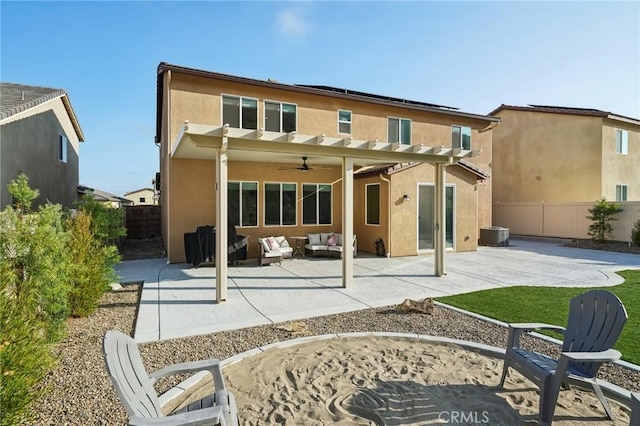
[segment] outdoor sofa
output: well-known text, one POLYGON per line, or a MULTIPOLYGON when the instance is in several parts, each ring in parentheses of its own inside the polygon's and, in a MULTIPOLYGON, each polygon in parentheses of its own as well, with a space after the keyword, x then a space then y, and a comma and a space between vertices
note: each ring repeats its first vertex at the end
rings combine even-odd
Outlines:
MULTIPOLYGON (((315 256, 316 253, 325 253, 328 257, 332 253, 337 253, 341 259, 343 251, 343 241, 342 234, 338 233, 313 233, 307 235, 308 242, 305 246, 306 252, 315 256)), ((357 249, 357 238, 354 234, 353 239, 354 257, 356 257, 357 249)))
POLYGON ((271 237, 258 238, 258 242, 260 253, 258 261, 260 266, 276 262, 280 263, 283 258, 292 258, 293 249, 284 236, 279 236, 271 237))

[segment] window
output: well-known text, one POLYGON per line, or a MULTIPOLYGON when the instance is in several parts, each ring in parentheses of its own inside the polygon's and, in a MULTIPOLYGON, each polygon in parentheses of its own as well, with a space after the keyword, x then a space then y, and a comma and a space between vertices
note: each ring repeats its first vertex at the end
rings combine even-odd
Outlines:
POLYGON ((616 201, 627 201, 627 185, 616 185, 616 201))
POLYGON ((338 110, 338 133, 345 134, 351 134, 351 123, 352 125, 351 111, 343 110, 338 110))
POLYGON ((222 120, 223 124, 229 124, 230 127, 248 129, 257 129, 257 99, 223 95, 222 99, 223 105, 223 116, 222 120))
POLYGON ((59 161, 66 163, 67 161, 68 138, 64 135, 59 135, 58 152, 58 157, 59 161))
POLYGON ((465 150, 471 150, 471 127, 456 126, 452 126, 452 148, 459 148, 465 150))
POLYGON ((274 225, 296 225, 296 215, 297 217, 296 202, 297 196, 295 183, 265 183, 265 195, 264 216, 265 226, 274 225))
POLYGON ((145 197, 140 197, 139 200, 140 203, 145 203, 146 200, 145 197))
POLYGON ((626 130, 616 129, 616 152, 622 154, 628 154, 628 131, 626 130))
POLYGON ((242 182, 228 182, 228 219, 231 224, 244 227, 251 226, 257 226, 258 222, 257 212, 258 210, 258 182, 242 182))
POLYGON ((302 205, 303 211, 303 225, 323 225, 332 223, 332 188, 331 184, 303 184, 303 201, 302 205))
POLYGON ((389 117, 388 120, 388 142, 391 143, 399 142, 403 144, 411 144, 411 122, 409 119, 389 117))
POLYGON ((366 225, 380 225, 380 184, 367 184, 366 187, 366 225))
POLYGON ((297 114, 296 113, 297 108, 295 104, 281 103, 279 102, 265 101, 265 130, 270 131, 287 133, 292 131, 296 131, 297 114))

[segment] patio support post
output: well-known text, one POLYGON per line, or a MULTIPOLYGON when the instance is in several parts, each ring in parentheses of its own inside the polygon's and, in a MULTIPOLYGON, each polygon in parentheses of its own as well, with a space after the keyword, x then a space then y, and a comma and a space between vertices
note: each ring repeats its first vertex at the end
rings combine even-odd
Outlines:
POLYGON ((342 280, 343 288, 346 288, 353 283, 353 243, 352 245, 354 231, 353 226, 353 170, 354 172, 353 159, 350 157, 343 157, 343 170, 342 215, 342 223, 343 227, 342 232, 343 236, 342 271, 342 280))
POLYGON ((216 251, 215 255, 216 267, 216 302, 219 303, 227 299, 227 277, 228 273, 227 269, 228 249, 228 213, 227 209, 228 201, 227 170, 228 164, 228 160, 226 148, 227 144, 227 137, 223 137, 222 149, 216 149, 216 183, 215 187, 216 191, 216 251))
POLYGON ((445 166, 441 163, 435 163, 435 175, 434 179, 435 185, 435 221, 434 225, 435 245, 435 275, 439 277, 445 275, 445 261, 444 257, 445 253, 445 240, 446 236, 445 232, 446 228, 445 219, 446 218, 445 211, 446 206, 445 197, 445 166))

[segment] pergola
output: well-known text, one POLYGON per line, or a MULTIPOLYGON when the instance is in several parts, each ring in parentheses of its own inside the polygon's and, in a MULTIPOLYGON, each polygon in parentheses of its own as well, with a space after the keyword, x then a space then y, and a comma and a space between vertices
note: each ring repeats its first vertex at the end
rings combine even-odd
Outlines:
MULTIPOLYGON (((231 128, 227 125, 217 126, 190 123, 186 121, 177 139, 171 154, 171 158, 196 159, 216 159, 216 206, 226 206, 228 201, 227 186, 228 160, 282 163, 285 155, 295 154, 299 156, 313 155, 323 157, 327 164, 341 165, 343 190, 342 232, 344 241, 351 241, 353 237, 353 183, 354 167, 363 167, 380 164, 413 162, 434 164, 435 168, 434 178, 435 190, 435 276, 445 275, 445 167, 456 163, 463 158, 477 156, 480 152, 420 144, 411 145, 373 140, 367 141, 350 138, 335 138, 322 135, 302 135, 295 132, 284 133, 231 128)), ((227 299, 227 263, 228 247, 223 242, 227 241, 227 209, 218 207, 216 217, 216 300, 218 304, 227 299)), ((353 247, 347 243, 343 248, 342 267, 342 285, 345 289, 353 283, 353 247)))

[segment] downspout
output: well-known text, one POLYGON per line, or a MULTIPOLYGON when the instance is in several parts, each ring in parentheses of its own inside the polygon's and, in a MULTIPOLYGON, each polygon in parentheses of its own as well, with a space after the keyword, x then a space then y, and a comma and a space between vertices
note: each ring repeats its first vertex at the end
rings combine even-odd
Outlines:
POLYGON ((171 204, 169 192, 171 169, 171 122, 170 118, 171 114, 171 70, 168 70, 165 86, 166 111, 167 129, 167 134, 165 135, 166 149, 164 154, 167 167, 166 171, 167 175, 163 180, 166 186, 166 190, 165 194, 161 194, 163 201, 167 203, 167 238, 170 242, 165 242, 165 246, 167 250, 167 263, 169 263, 171 256, 170 241, 171 243, 171 204))
POLYGON ((391 231, 390 232, 391 220, 391 184, 390 179, 385 178, 383 174, 379 174, 380 179, 388 183, 388 200, 387 205, 388 209, 387 224, 387 233, 386 237, 387 241, 386 249, 387 247, 386 256, 388 258, 390 258, 391 246, 391 241, 390 237, 391 231))

